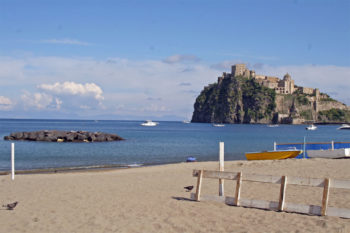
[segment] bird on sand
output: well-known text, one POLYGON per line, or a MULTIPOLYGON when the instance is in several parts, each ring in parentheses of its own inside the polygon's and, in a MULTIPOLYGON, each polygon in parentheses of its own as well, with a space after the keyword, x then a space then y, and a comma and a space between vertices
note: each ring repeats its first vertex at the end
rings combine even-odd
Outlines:
POLYGON ((2 206, 7 208, 7 210, 13 210, 16 206, 18 204, 17 200, 16 202, 5 205, 2 206))
POLYGON ((189 192, 195 187, 192 185, 191 186, 187 186, 183 188, 186 189, 188 193, 189 192))

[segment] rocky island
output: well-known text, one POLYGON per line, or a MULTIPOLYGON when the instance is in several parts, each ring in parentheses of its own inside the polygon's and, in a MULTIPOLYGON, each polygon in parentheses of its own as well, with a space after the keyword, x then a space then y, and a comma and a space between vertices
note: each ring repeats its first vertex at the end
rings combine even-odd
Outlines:
POLYGON ((99 132, 75 131, 68 131, 46 130, 41 131, 27 132, 16 132, 12 133, 8 136, 4 136, 4 140, 20 140, 35 141, 58 142, 102 142, 115 141, 124 140, 123 138, 115 134, 111 134, 99 132))
POLYGON ((295 124, 318 123, 345 123, 350 122, 350 108, 344 104, 333 99, 329 95, 322 93, 316 88, 308 88, 295 85, 294 81, 288 73, 281 80, 277 77, 261 75, 256 75, 254 70, 248 70, 244 64, 237 64, 232 66, 232 73, 223 73, 216 83, 206 86, 197 98, 194 106, 194 110, 191 122, 216 123, 247 123, 278 124, 295 124))

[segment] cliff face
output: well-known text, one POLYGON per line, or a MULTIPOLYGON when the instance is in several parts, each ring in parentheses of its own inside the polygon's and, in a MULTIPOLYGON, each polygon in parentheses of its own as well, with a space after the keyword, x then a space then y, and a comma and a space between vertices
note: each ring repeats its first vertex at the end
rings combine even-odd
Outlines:
POLYGON ((194 111, 192 119, 192 122, 206 122, 229 123, 268 123, 272 121, 275 105, 275 92, 269 88, 263 87, 256 83, 254 80, 241 77, 232 77, 228 78, 222 79, 217 83, 210 85, 203 90, 197 98, 194 107, 194 111))
POLYGON ((277 122, 282 123, 300 124, 307 123, 345 123, 350 121, 350 114, 349 107, 342 103, 330 98, 325 94, 321 94, 317 93, 313 95, 308 95, 297 93, 290 95, 276 95, 276 112, 278 120, 277 122))
POLYGON ((316 93, 312 95, 297 93, 285 95, 286 94, 276 94, 274 90, 260 85, 253 80, 241 77, 231 77, 219 79, 216 83, 206 86, 195 101, 192 122, 215 123, 277 123, 298 124, 315 122, 322 123, 342 123, 350 121, 350 113, 348 106, 330 98, 327 94, 316 93))

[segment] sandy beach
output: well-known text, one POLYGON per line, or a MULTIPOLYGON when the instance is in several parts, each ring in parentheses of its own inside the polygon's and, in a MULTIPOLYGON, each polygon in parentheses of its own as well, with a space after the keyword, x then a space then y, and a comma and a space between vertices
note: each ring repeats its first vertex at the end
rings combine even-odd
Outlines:
MULTIPOLYGON (((326 216, 324 217, 230 206, 222 203, 207 201, 197 202, 189 200, 190 193, 185 191, 183 186, 196 185, 196 178, 191 176, 193 169, 218 169, 218 162, 202 162, 198 163, 186 163, 147 167, 113 170, 89 171, 43 174, 16 175, 14 182, 9 175, 0 176, 0 187, 1 205, 17 201, 18 205, 13 211, 1 206, 0 217, 1 221, 0 232, 345 232, 350 232, 350 219, 326 216)), ((316 159, 300 160, 293 159, 278 161, 231 161, 225 162, 225 171, 261 174, 281 175, 320 178, 332 178, 350 180, 350 159, 331 160, 327 159, 316 159)), ((296 186, 287 188, 286 202, 320 205, 322 196, 322 188, 296 186)), ((241 197, 264 200, 278 200, 279 185, 255 183, 243 183, 241 197)), ((345 208, 350 208, 350 190, 338 189, 331 189, 330 193, 329 206, 345 208)), ((218 190, 218 180, 205 179, 202 188, 202 194, 216 194, 218 190)), ((233 181, 225 181, 225 195, 233 196, 235 185, 233 181)))

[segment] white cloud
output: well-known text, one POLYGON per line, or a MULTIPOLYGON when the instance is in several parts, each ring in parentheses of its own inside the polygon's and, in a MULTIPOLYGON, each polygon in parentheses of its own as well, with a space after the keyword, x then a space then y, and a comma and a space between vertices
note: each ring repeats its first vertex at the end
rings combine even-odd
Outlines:
POLYGON ((55 98, 56 108, 58 110, 62 109, 61 108, 62 103, 63 103, 59 98, 55 98))
POLYGON ((0 96, 0 110, 8 110, 12 109, 13 105, 13 103, 9 98, 2 96, 0 96))
MULTIPOLYGON (((37 109, 62 112, 68 116, 73 115, 88 117, 98 115, 110 116, 110 119, 115 119, 115 116, 134 116, 143 119, 148 116, 178 115, 184 119, 192 117, 193 105, 197 96, 204 86, 217 81, 217 77, 221 76, 222 72, 230 72, 230 66, 236 63, 232 61, 225 62, 226 69, 216 69, 200 62, 188 64, 183 62, 167 63, 161 60, 131 60, 120 58, 110 58, 103 60, 81 57, 72 58, 56 57, 40 57, 29 56, 21 58, 0 57, 0 78, 1 82, 0 93, 16 103, 16 109, 26 104, 19 104, 25 100, 31 104, 28 111, 33 107, 37 109), (17 94, 25 89, 23 98, 18 99, 17 94), (40 93, 39 97, 29 93, 40 93), (44 93, 47 99, 45 103, 44 93)), ((285 73, 289 72, 297 85, 319 88, 321 92, 329 93, 332 97, 350 105, 350 100, 346 92, 350 87, 350 67, 326 66, 276 66, 258 65, 249 65, 249 69, 255 69, 258 74, 263 74, 282 77, 285 73)))
POLYGON ((52 96, 45 93, 36 93, 32 94, 28 92, 24 92, 21 97, 21 99, 23 102, 23 104, 26 109, 29 109, 33 107, 36 109, 41 110, 50 108, 51 109, 59 109, 59 107, 57 107, 57 102, 52 96))
POLYGON ((177 54, 168 57, 163 60, 163 62, 171 64, 175 63, 188 62, 196 62, 200 60, 197 56, 191 55, 181 55, 177 54))
POLYGON ((91 43, 81 41, 73 39, 65 38, 63 39, 48 39, 39 41, 42 43, 55 44, 74 45, 87 46, 91 45, 91 43))
POLYGON ((42 84, 38 86, 39 89, 52 93, 60 95, 76 95, 87 96, 91 96, 96 99, 96 100, 101 101, 104 99, 102 90, 99 86, 94 83, 89 83, 83 84, 72 82, 65 82, 61 83, 57 82, 53 84, 42 84))

